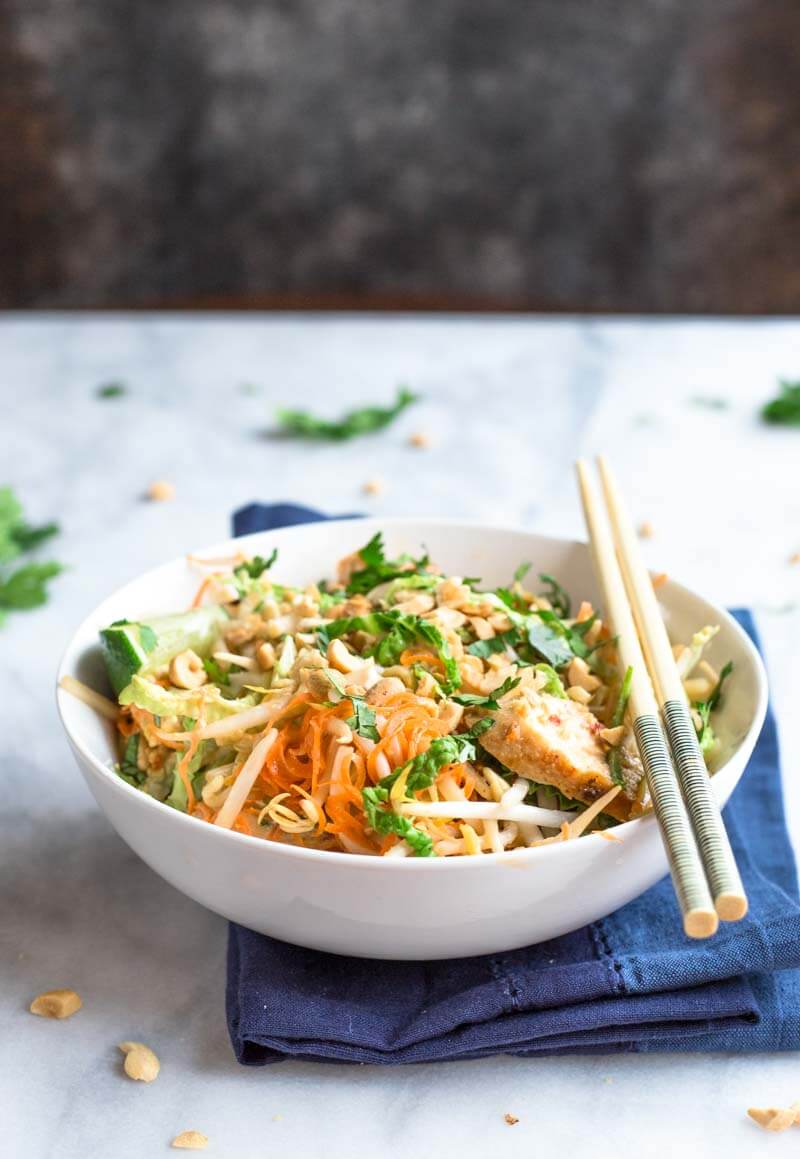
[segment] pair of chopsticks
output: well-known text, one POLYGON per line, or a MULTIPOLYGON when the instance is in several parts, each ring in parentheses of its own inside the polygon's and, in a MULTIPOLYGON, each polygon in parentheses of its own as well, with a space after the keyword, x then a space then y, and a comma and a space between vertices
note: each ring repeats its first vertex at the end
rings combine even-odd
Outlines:
POLYGON ((610 468, 602 458, 597 459, 608 516, 602 511, 600 498, 584 461, 578 461, 576 467, 595 569, 617 640, 622 673, 632 668, 630 703, 636 739, 665 848, 686 934, 696 939, 714 935, 719 919, 736 922, 747 913, 747 899, 711 784, 665 626, 635 534, 610 468))

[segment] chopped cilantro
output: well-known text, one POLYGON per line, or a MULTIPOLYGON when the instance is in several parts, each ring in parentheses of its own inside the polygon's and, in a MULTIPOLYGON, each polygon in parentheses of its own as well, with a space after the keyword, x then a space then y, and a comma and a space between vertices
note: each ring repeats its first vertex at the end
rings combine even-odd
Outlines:
POLYGON ((571 601, 569 596, 563 587, 550 575, 546 573, 540 573, 539 576, 540 581, 548 585, 543 593, 549 601, 552 607, 562 619, 569 617, 571 608, 571 601))
POLYGON ((350 696, 354 711, 352 716, 346 719, 346 723, 360 736, 378 743, 380 737, 376 725, 376 714, 363 698, 356 696, 350 696))
POLYGON ((500 686, 488 695, 466 694, 454 695, 451 699, 462 706, 469 707, 481 707, 492 710, 499 708, 498 700, 520 684, 520 678, 508 677, 500 686))
POLYGON ((222 686, 230 686, 230 677, 227 671, 223 670, 218 662, 212 658, 207 658, 203 660, 203 667, 212 682, 222 686))
POLYGON ((546 679, 543 689, 544 692, 549 694, 558 698, 566 699, 567 695, 563 683, 555 670, 551 665, 543 663, 539 663, 534 666, 536 671, 542 673, 546 679))
POLYGON ((418 559, 406 556, 402 556, 395 560, 386 560, 382 532, 377 532, 365 546, 359 550, 358 554, 365 566, 352 573, 346 587, 346 595, 351 596, 357 594, 367 594, 376 587, 391 580, 408 577, 414 574, 424 574, 429 561, 427 553, 418 559))
POLYGON ((406 408, 417 400, 417 396, 405 388, 400 388, 394 404, 388 407, 368 406, 356 409, 346 413, 338 420, 325 420, 301 410, 283 409, 276 412, 281 431, 286 435, 321 441, 343 441, 386 428, 406 408))
POLYGON ((247 577, 250 579, 257 579, 261 577, 263 573, 271 568, 275 562, 278 554, 277 549, 273 549, 268 558, 257 555, 251 559, 243 562, 234 569, 234 575, 241 579, 247 577))
POLYGON ((733 661, 728 661, 721 670, 718 682, 708 699, 703 702, 694 703, 693 708, 699 713, 701 724, 698 739, 701 749, 705 753, 714 745, 716 738, 710 722, 710 714, 719 705, 724 683, 733 671, 733 661))
POLYGON ((98 387, 96 391, 97 397, 101 399, 111 399, 123 396, 127 393, 127 388, 124 383, 117 381, 113 381, 98 387))
POLYGON ((117 770, 119 777, 135 787, 140 787, 146 779, 146 774, 138 767, 138 752, 140 741, 140 733, 134 733, 127 739, 117 770))
MULTIPOLYGON (((626 670, 621 686, 611 722, 612 728, 622 725, 629 700, 631 692, 633 673, 633 668, 629 666, 626 670)), ((624 781, 621 764, 621 745, 617 745, 610 751, 608 762, 612 781, 616 784, 624 786, 624 781)))
POLYGON ((800 425, 800 381, 792 382, 781 380, 779 385, 781 389, 780 394, 762 407, 761 414, 763 420, 771 424, 800 425))

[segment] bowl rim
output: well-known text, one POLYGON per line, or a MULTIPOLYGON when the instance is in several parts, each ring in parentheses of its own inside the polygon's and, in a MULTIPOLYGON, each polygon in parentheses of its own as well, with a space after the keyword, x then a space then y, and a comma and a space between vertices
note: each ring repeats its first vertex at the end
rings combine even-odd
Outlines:
MULTIPOLYGON (((367 515, 328 519, 229 537, 173 558, 136 575, 110 592, 85 615, 65 645, 57 670, 55 690, 58 715, 69 742, 90 769, 116 791, 130 797, 146 809, 154 807, 165 820, 168 812, 176 824, 193 827, 186 832, 207 833, 209 841, 234 841, 265 850, 261 856, 283 856, 330 865, 353 866, 356 871, 389 868, 389 872, 462 872, 480 865, 529 865, 544 856, 570 856, 581 840, 484 854, 480 857, 395 858, 306 848, 224 829, 165 805, 125 782, 74 733, 67 720, 67 706, 75 699, 59 685, 63 676, 70 673, 78 641, 105 603, 116 600, 128 587, 156 577, 158 573, 186 563, 190 556, 214 556, 268 536, 300 534, 305 530, 332 522, 343 528, 378 524, 382 528, 424 525, 516 535, 556 542, 571 547, 589 547, 585 541, 534 531, 519 525, 490 523, 464 518, 367 515)), ((680 595, 707 602, 739 638, 752 663, 757 683, 757 700, 752 721, 738 748, 746 752, 743 774, 765 720, 768 702, 768 681, 762 657, 747 633, 727 610, 669 576, 667 583, 680 595)), ((614 830, 623 840, 656 824, 653 812, 617 825, 614 830)), ((732 757, 715 772, 713 777, 724 776, 732 757)), ((614 852, 614 842, 604 841, 609 853, 614 852)))

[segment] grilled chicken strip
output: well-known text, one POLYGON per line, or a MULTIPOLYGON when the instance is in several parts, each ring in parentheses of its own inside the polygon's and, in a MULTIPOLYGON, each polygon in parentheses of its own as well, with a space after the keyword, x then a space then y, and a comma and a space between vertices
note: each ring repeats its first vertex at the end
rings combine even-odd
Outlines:
MULTIPOLYGON (((613 787, 604 748, 597 735, 602 726, 588 709, 574 701, 527 689, 522 693, 505 699, 494 715, 494 725, 481 736, 481 744, 510 770, 533 781, 557 787, 565 796, 590 804, 613 787)), ((623 791, 609 805, 607 812, 619 820, 628 820, 636 803, 623 791)), ((627 794, 632 794, 635 784, 625 786, 627 794)))

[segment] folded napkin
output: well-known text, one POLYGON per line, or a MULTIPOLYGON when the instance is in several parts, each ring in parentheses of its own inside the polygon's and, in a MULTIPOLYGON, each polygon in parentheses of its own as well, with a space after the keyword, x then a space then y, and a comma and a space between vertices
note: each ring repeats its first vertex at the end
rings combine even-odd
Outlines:
MULTIPOLYGON (((550 942, 503 954, 428 963, 367 961, 303 949, 230 925, 226 1013, 237 1060, 249 1066, 301 1056, 319 1060, 393 1064, 473 1058, 503 1053, 518 1055, 666 1051, 771 1051, 800 1049, 800 905, 794 861, 784 819, 775 722, 770 710, 749 767, 724 814, 751 904, 745 921, 725 926, 709 942, 692 942, 684 936, 670 881, 666 879, 613 915, 550 942)), ((303 507, 252 505, 235 514, 235 534, 326 518, 303 507)), ((751 613, 735 611, 738 621, 756 641, 751 613)))

